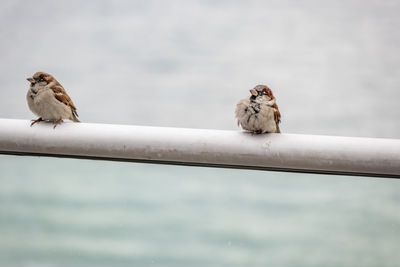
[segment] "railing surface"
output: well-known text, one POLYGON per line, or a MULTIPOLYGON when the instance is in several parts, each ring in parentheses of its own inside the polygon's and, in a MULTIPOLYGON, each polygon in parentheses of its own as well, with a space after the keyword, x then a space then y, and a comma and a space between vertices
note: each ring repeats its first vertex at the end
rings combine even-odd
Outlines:
POLYGON ((333 174, 400 178, 400 140, 392 139, 363 138, 290 134, 275 134, 253 135, 249 133, 238 131, 211 130, 121 125, 96 124, 88 123, 64 123, 55 129, 50 123, 41 122, 30 128, 30 121, 24 120, 0 119, 0 153, 12 155, 35 155, 55 157, 84 158, 90 159, 140 162, 197 166, 235 168, 333 174))

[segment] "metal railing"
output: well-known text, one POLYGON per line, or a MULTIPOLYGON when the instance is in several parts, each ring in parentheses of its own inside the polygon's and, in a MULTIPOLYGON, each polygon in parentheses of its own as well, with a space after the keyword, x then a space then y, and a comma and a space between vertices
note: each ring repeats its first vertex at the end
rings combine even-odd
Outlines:
POLYGON ((309 135, 289 134, 271 134, 255 135, 240 131, 231 131, 140 126, 81 123, 64 123, 53 130, 52 124, 42 122, 30 127, 30 121, 24 120, 0 119, 0 154, 19 155, 33 155, 103 160, 126 161, 211 167, 238 168, 248 169, 333 174, 400 178, 400 140, 394 139, 363 138, 309 135))

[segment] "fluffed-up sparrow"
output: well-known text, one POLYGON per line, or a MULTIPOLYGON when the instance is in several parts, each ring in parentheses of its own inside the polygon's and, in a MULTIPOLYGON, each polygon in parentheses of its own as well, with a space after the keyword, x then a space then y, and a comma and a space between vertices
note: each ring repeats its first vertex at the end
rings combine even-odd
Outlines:
POLYGON ((281 120, 281 115, 278 108, 275 98, 271 90, 268 86, 262 85, 258 85, 250 90, 251 96, 247 98, 240 100, 236 107, 235 115, 238 120, 238 124, 240 124, 243 129, 257 134, 266 133, 280 133, 279 124, 281 120))
POLYGON ((79 122, 76 108, 71 99, 66 92, 61 84, 50 74, 42 72, 37 72, 31 77, 26 79, 30 82, 30 87, 27 93, 27 100, 29 108, 36 115, 40 117, 36 120, 32 120, 31 126, 40 121, 50 121, 54 123, 54 128, 58 125, 62 123, 65 118, 75 122, 79 122))

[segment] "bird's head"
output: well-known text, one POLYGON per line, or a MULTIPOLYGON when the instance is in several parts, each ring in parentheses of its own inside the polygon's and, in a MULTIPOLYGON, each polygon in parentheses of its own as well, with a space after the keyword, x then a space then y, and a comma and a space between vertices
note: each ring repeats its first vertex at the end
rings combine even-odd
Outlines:
POLYGON ((274 97, 271 90, 268 86, 264 85, 258 85, 251 89, 250 92, 251 94, 250 99, 253 100, 263 98, 270 98, 267 100, 271 100, 275 98, 274 97))
POLYGON ((31 83, 30 86, 32 88, 37 87, 35 88, 40 88, 45 87, 51 83, 58 83, 53 76, 47 73, 43 72, 37 72, 31 77, 27 78, 27 80, 31 83))

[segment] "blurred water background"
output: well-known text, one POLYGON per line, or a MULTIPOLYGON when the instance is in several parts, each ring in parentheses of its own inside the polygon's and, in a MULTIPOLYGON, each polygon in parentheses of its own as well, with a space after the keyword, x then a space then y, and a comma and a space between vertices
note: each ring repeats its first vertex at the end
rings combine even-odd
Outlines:
MULTIPOLYGON (((25 79, 37 71, 51 72, 64 86, 78 108, 81 120, 87 122, 238 130, 233 113, 237 101, 249 94, 247 90, 260 83, 269 85, 275 93, 283 118, 281 131, 293 133, 400 138, 400 48, 400 1, 357 0, 319 1, 315 0, 221 1, 107 1, 4 1, 0 1, 0 118, 33 119, 24 99, 29 84, 25 79)), ((388 179, 252 171, 29 157, 0 156, 0 266, 11 266, 301 266, 398 266, 400 239, 400 181, 388 179)))

